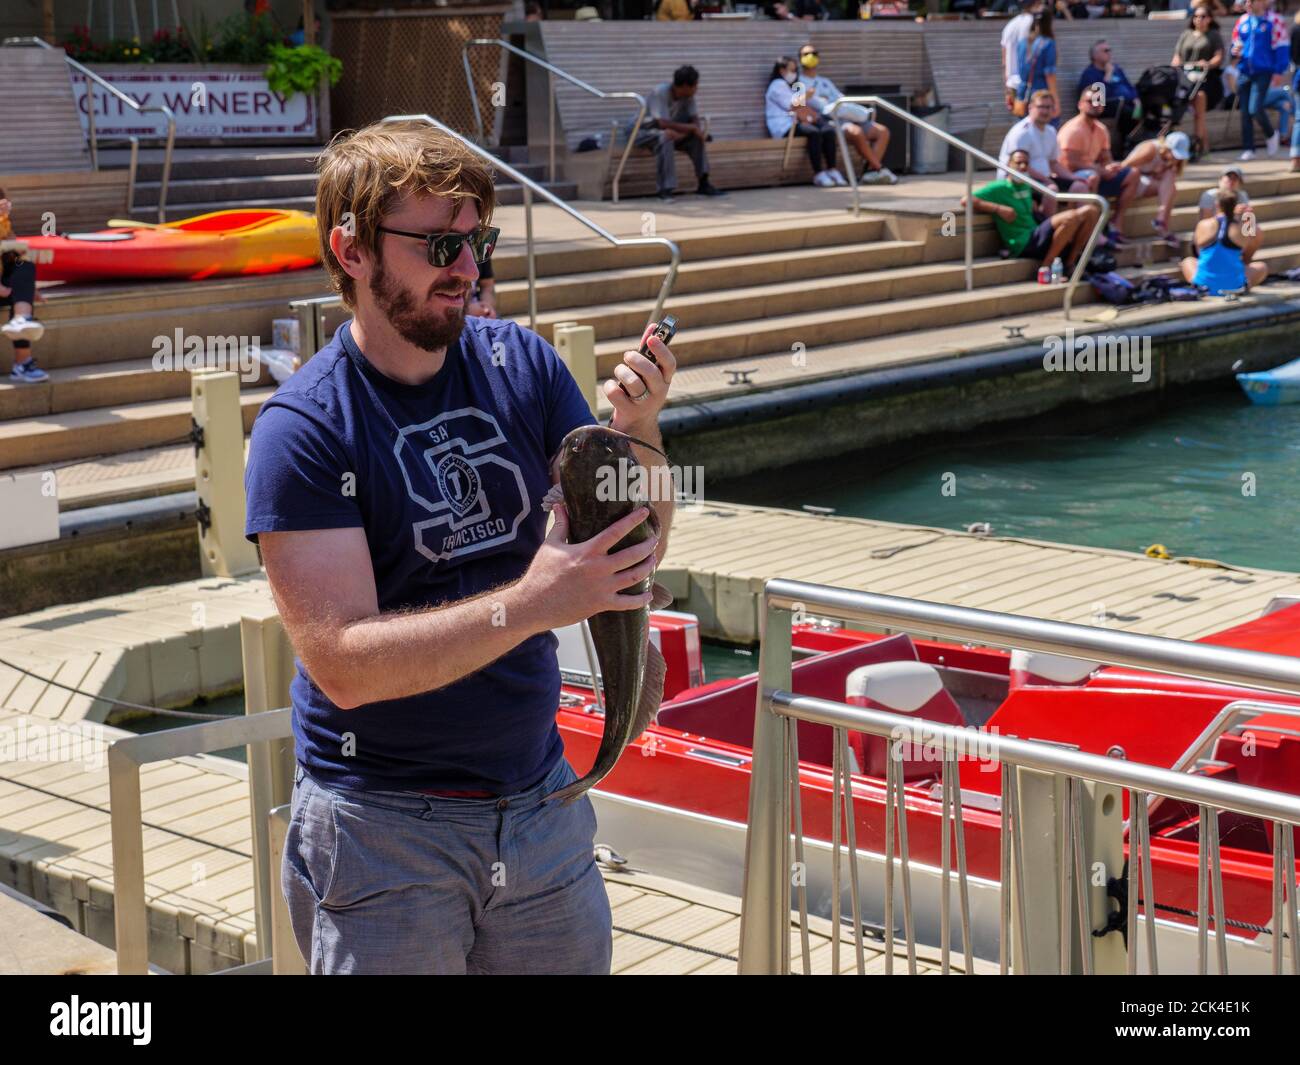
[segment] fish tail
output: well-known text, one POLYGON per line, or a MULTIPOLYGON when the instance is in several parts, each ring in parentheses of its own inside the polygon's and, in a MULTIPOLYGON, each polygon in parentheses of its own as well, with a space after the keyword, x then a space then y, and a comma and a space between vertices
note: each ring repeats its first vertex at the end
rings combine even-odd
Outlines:
POLYGON ((566 806, 575 801, 595 784, 595 778, 586 777, 577 780, 545 797, 544 802, 549 803, 557 801, 566 806))

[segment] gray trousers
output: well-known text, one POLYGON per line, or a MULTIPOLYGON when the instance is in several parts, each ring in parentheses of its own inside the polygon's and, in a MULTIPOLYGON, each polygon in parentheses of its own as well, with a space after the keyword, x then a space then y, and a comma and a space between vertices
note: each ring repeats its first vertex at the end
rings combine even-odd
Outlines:
POLYGON ((666 131, 656 129, 639 131, 636 141, 636 148, 652 148, 656 154, 656 181, 658 191, 673 191, 677 186, 675 151, 684 151, 689 155, 701 182, 708 173, 709 167, 704 141, 693 133, 674 143, 667 138, 666 131))

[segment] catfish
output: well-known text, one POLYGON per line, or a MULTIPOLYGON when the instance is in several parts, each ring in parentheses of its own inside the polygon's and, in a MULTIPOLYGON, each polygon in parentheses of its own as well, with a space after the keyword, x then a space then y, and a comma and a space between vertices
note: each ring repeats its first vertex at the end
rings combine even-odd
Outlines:
MULTIPOLYGON (((661 703, 666 672, 665 658, 649 639, 649 609, 661 609, 673 602, 670 594, 654 580, 654 572, 622 593, 637 596, 652 588, 655 594, 649 606, 634 610, 604 611, 588 619, 604 690, 604 731, 595 762, 587 775, 546 797, 568 805, 610 773, 625 749, 650 725, 661 703)), ((631 445, 635 443, 662 454, 657 447, 606 426, 592 425, 577 427, 565 437, 551 467, 558 465, 559 480, 542 502, 547 511, 560 501, 566 506, 570 543, 589 540, 649 500, 634 498, 634 491, 610 491, 613 486, 644 487, 646 478, 631 473, 639 464, 631 445)), ((661 523, 652 508, 646 518, 610 549, 614 553, 657 534, 661 523)))

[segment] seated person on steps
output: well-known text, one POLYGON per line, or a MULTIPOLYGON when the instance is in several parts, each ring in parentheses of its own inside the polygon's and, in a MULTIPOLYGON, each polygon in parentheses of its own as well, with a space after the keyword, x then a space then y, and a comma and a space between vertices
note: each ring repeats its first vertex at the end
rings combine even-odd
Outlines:
MULTIPOLYGON (((1050 124, 1055 104, 1051 94, 1042 89, 1030 97, 1028 114, 1011 127, 1003 141, 999 154, 999 164, 1008 168, 1012 151, 1024 149, 1029 155, 1029 175, 1041 183, 1064 192, 1082 193, 1094 192, 1101 178, 1096 174, 1084 179, 1073 173, 1061 158, 1057 131, 1050 124)), ((1040 205, 1041 212, 1045 215, 1054 214, 1058 202, 1053 197, 1044 197, 1040 205)), ((1034 198, 1038 203, 1040 194, 1034 189, 1034 198)))
MULTIPOLYGON (((36 367, 30 346, 44 335, 44 326, 32 317, 36 283, 36 265, 22 258, 18 251, 6 251, 0 255, 0 306, 10 307, 10 317, 0 330, 14 345, 14 360, 10 375, 12 381, 28 383, 39 383, 48 380, 48 373, 36 367)), ((10 219, 11 203, 0 188, 0 240, 14 240, 15 236, 10 219)))
POLYGON ((661 200, 671 200, 677 184, 675 151, 684 151, 690 156, 699 179, 697 194, 708 196, 725 195, 708 181, 709 170, 704 135, 694 98, 700 77, 693 66, 683 65, 674 72, 672 81, 659 84, 646 96, 647 110, 635 142, 636 147, 652 149, 656 153, 657 169, 657 194, 661 200))
POLYGON ((1058 140, 1065 163, 1075 175, 1090 176, 1095 173, 1101 178, 1095 189, 1101 195, 1114 201, 1113 222, 1108 232, 1110 241, 1121 244, 1124 212, 1137 193, 1140 180, 1138 171, 1115 162, 1111 153, 1109 133, 1099 117, 1103 109, 1100 92, 1093 86, 1089 86, 1080 94, 1078 114, 1063 125, 1058 134, 1058 140))
POLYGON ((1192 235, 1198 256, 1183 259, 1180 267, 1186 280, 1204 288, 1212 295, 1244 290, 1262 283, 1268 273, 1266 263, 1252 259, 1263 239, 1252 211, 1236 216, 1237 200, 1233 194, 1221 191, 1217 198, 1215 216, 1198 222, 1192 235))
POLYGON ((1162 137, 1139 142, 1120 166, 1133 168, 1140 176, 1134 200, 1155 197, 1159 205, 1151 225, 1160 237, 1167 240, 1171 237, 1169 225, 1177 191, 1176 183, 1191 155, 1190 139, 1185 132, 1173 131, 1162 137))
POLYGON ((1244 172, 1234 164, 1225 168, 1220 177, 1217 187, 1205 190, 1198 201, 1199 220, 1203 220, 1214 217, 1217 211, 1217 198, 1221 192, 1232 193, 1236 198, 1237 202, 1236 213, 1240 214, 1248 208, 1250 200, 1244 184, 1244 172))
MULTIPOLYGON (((1032 210, 1032 191, 1029 185, 1011 176, 990 183, 974 192, 973 206, 976 211, 993 215, 998 234, 1011 255, 1036 261, 1042 266, 1050 267, 1056 258, 1061 257, 1067 273, 1072 272, 1097 220, 1099 210, 1091 204, 1065 210, 1059 210, 1048 218, 1037 220, 1032 210)), ((1023 148, 1011 152, 1009 164, 1011 170, 1023 174, 1029 173, 1029 154, 1023 148)), ((964 196, 960 205, 966 206, 964 196)))

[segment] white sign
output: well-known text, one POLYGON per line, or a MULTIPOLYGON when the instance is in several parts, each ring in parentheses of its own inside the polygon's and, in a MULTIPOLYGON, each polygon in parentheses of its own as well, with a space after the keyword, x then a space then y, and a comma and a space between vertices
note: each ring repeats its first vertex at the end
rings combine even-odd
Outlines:
MULTIPOLYGON (((95 73, 142 106, 169 105, 176 117, 176 138, 261 138, 278 136, 311 137, 316 135, 318 118, 314 94, 297 93, 287 99, 271 91, 261 71, 217 70, 196 66, 191 69, 150 70, 98 68, 95 73)), ((96 131, 102 136, 165 137, 166 118, 157 112, 141 114, 92 81, 89 99, 94 102, 96 131)), ((73 78, 73 89, 84 129, 88 127, 87 79, 73 78)))

